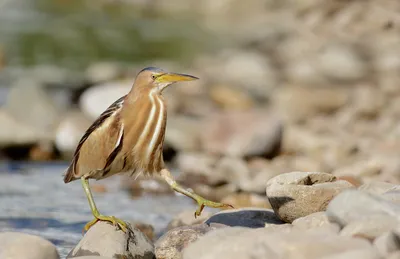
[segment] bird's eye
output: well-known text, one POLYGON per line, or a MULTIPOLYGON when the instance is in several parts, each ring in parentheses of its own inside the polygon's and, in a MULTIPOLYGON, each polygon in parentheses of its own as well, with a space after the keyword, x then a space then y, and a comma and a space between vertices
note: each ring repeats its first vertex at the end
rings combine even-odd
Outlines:
POLYGON ((154 81, 155 80, 157 76, 153 74, 151 77, 154 81))

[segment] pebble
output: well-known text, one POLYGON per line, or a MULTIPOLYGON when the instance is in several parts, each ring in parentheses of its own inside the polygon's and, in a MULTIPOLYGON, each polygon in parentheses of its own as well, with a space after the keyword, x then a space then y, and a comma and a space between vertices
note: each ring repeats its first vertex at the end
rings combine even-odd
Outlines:
POLYGON ((236 157, 273 156, 279 149, 282 137, 283 126, 278 117, 267 110, 254 110, 250 111, 230 111, 222 112, 210 115, 204 122, 200 137, 202 149, 206 152, 212 154, 236 157))
POLYGON ((0 235, 0 258, 9 259, 27 259, 25 258, 34 259, 58 259, 60 258, 55 246, 51 242, 40 237, 28 234, 15 232, 2 232, 0 235))
POLYGON ((211 224, 216 223, 232 227, 262 228, 264 228, 266 224, 284 224, 274 213, 271 209, 253 208, 244 208, 240 209, 232 209, 219 212, 215 214, 205 221, 206 224, 211 224))
POLYGON ((211 231, 224 226, 216 224, 211 225, 203 224, 194 224, 196 225, 178 227, 170 230, 158 239, 155 245, 155 254, 157 259, 177 259, 182 258, 181 253, 185 247, 194 242, 207 233, 211 231))
POLYGON ((330 221, 338 224, 343 227, 355 221, 359 221, 374 216, 387 216, 399 219, 400 211, 400 205, 391 202, 384 199, 379 196, 356 190, 347 190, 336 196, 329 204, 326 211, 330 221))
POLYGON ((142 232, 128 224, 129 228, 126 234, 114 226, 106 222, 98 222, 89 229, 80 241, 71 251, 66 258, 76 258, 80 256, 98 255, 108 257, 129 257, 141 259, 154 259, 154 246, 142 232))
POLYGON ((331 200, 342 191, 353 187, 350 183, 341 180, 337 180, 335 176, 326 173, 312 172, 292 172, 279 175, 268 181, 266 191, 268 199, 277 216, 284 221, 290 223, 296 219, 320 211, 324 211, 331 200))

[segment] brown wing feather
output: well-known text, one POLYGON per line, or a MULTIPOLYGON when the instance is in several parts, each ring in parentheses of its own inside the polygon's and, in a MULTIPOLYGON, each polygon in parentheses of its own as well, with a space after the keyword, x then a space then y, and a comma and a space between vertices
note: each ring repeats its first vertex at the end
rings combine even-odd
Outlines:
POLYGON ((93 123, 88 129, 83 136, 79 142, 75 151, 73 159, 65 174, 64 178, 64 182, 67 183, 72 181, 75 180, 76 165, 78 161, 80 153, 80 150, 82 146, 89 136, 98 128, 104 123, 107 118, 108 118, 117 111, 122 108, 126 95, 120 98, 108 107, 93 123))

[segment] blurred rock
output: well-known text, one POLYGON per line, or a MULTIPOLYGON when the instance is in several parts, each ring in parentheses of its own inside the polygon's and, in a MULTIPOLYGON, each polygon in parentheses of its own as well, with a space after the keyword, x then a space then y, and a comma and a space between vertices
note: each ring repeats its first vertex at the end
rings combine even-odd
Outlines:
POLYGON ((383 93, 379 89, 374 86, 366 86, 362 85, 357 88, 354 94, 358 97, 354 99, 355 112, 358 117, 365 118, 376 118, 382 111, 387 101, 383 93))
POLYGON ((379 251, 380 255, 386 258, 391 254, 400 251, 400 235, 397 227, 397 230, 393 230, 385 233, 374 240, 374 247, 379 251))
POLYGON ((387 259, 400 259, 400 251, 397 251, 393 253, 388 256, 387 259))
POLYGON ((40 237, 28 234, 15 232, 2 232, 0 235, 0 258, 9 259, 24 259, 28 258, 33 259, 58 259, 60 258, 55 246, 51 242, 40 237))
POLYGON ((83 92, 84 93, 80 96, 79 105, 83 112, 89 119, 94 120, 103 112, 113 103, 121 97, 127 94, 130 90, 134 81, 126 79, 128 80, 122 80, 109 82, 100 84, 92 87, 83 92))
POLYGON ((72 157, 73 154, 80 140, 84 134, 87 129, 88 129, 92 122, 79 111, 72 111, 63 116, 56 130, 55 137, 55 144, 58 150, 66 157, 72 157))
POLYGON ((371 245, 366 240, 341 237, 325 231, 301 231, 277 232, 267 228, 261 229, 250 229, 238 227, 232 228, 228 228, 216 230, 207 234, 197 241, 188 246, 183 252, 183 259, 226 258, 240 258, 244 259, 259 258, 302 258, 315 259, 334 254, 353 250, 364 249, 370 249, 371 245))
POLYGON ((200 121, 197 119, 192 119, 186 116, 169 116, 167 123, 167 128, 165 138, 165 145, 168 146, 177 151, 198 151, 200 147, 199 131, 201 130, 200 125, 200 121))
POLYGON ((355 50, 351 45, 342 43, 330 43, 322 48, 319 53, 317 60, 317 66, 320 71, 326 76, 330 79, 345 82, 352 82, 356 80, 361 79, 367 74, 368 70, 368 65, 364 61, 356 48, 355 50))
POLYGON ((108 257, 127 257, 149 259, 154 258, 154 249, 153 245, 143 233, 129 225, 130 226, 126 234, 121 230, 117 230, 115 226, 105 222, 98 222, 88 230, 84 236, 72 251, 68 254, 67 258, 76 258, 80 256, 98 255, 108 257))
POLYGON ((371 215, 370 217, 351 222, 348 224, 341 230, 340 235, 345 236, 356 237, 360 237, 372 241, 377 237, 395 228, 399 225, 400 222, 395 217, 384 215, 371 215))
POLYGON ((170 195, 174 193, 172 189, 160 176, 146 177, 140 176, 136 178, 135 177, 131 177, 128 175, 124 175, 121 180, 121 187, 131 195, 131 197, 135 198, 143 196, 144 194, 157 195, 170 195))
POLYGON ((321 228, 332 229, 333 232, 339 233, 340 228, 339 227, 339 226, 335 224, 330 222, 325 212, 317 212, 311 214, 304 217, 298 218, 292 222, 293 228, 296 229, 303 230, 307 230, 315 228, 321 228))
POLYGON ((182 258, 181 252, 190 244, 194 242, 204 235, 208 232, 224 226, 220 226, 214 225, 210 226, 205 224, 197 224, 190 226, 184 226, 172 229, 159 238, 155 244, 155 254, 157 259, 177 259, 182 258))
POLYGON ((188 226, 202 223, 203 222, 211 216, 211 212, 203 211, 201 215, 195 218, 194 216, 194 212, 191 210, 186 210, 174 217, 169 223, 167 227, 168 230, 184 226, 188 226))
POLYGON ((140 231, 151 241, 153 241, 155 238, 154 227, 152 225, 140 222, 132 222, 132 225, 140 231))
POLYGON ((348 190, 336 196, 329 204, 327 208, 327 213, 329 220, 343 226, 345 226, 355 221, 359 221, 374 216, 384 216, 395 217, 399 219, 398 215, 400 215, 400 205, 388 201, 378 196, 356 190, 348 190))
POLYGON ((232 227, 262 228, 264 228, 266 224, 284 224, 274 213, 271 209, 253 208, 243 208, 241 209, 232 209, 224 211, 219 212, 210 217, 205 223, 208 224, 214 224, 216 223, 232 227))
POLYGON ((323 259, 371 259, 381 259, 380 255, 378 253, 375 249, 371 248, 366 248, 364 249, 356 249, 344 252, 340 252, 327 256, 321 258, 323 259))
POLYGON ((194 192, 207 199, 215 201, 221 201, 226 197, 233 195, 238 191, 238 187, 234 184, 230 183, 216 186, 212 186, 204 184, 200 184, 192 183, 189 185, 194 191, 194 192))
POLYGON ((383 194, 397 186, 399 186, 391 183, 385 182, 375 181, 371 181, 373 182, 366 183, 358 187, 358 190, 365 192, 367 192, 373 194, 383 194))
POLYGON ((331 200, 338 194, 344 190, 351 188, 351 184, 345 181, 338 181, 332 174, 313 172, 294 172, 290 173, 286 173, 275 177, 268 181, 266 191, 270 204, 279 218, 286 222, 292 223, 295 219, 306 216, 315 212, 324 211, 331 200))
POLYGON ((332 174, 338 177, 347 176, 351 176, 359 178, 357 179, 362 179, 362 178, 375 176, 381 173, 382 167, 382 165, 376 161, 372 160, 368 160, 370 161, 364 161, 354 162, 350 165, 342 167, 340 167, 332 172, 332 174))
POLYGON ((51 140, 53 136, 53 131, 55 128, 60 114, 57 106, 49 96, 43 86, 39 82, 29 78, 21 78, 12 87, 10 91, 4 108, 6 112, 12 116, 15 120, 29 128, 31 128, 35 130, 38 137, 47 140, 51 140))
POLYGON ((121 68, 118 64, 109 62, 97 62, 99 63, 94 63, 89 66, 85 71, 86 77, 89 82, 96 83, 103 83, 107 81, 111 81, 116 79, 121 76, 122 72, 121 68))
POLYGON ((266 156, 266 157, 273 156, 279 150, 282 136, 283 127, 279 119, 268 111, 257 111, 244 112, 234 111, 220 113, 211 115, 204 122, 203 129, 201 132, 201 143, 204 151, 209 153, 237 157, 266 156))
POLYGON ((257 195, 259 194, 240 192, 242 193, 233 193, 225 197, 220 201, 223 203, 229 204, 236 208, 255 207, 260 208, 266 208, 270 209, 271 207, 268 200, 265 196, 257 195))
POLYGON ((223 85, 216 85, 211 87, 210 92, 210 96, 213 101, 221 108, 225 110, 248 110, 254 106, 252 98, 247 94, 243 91, 241 91, 236 88, 223 85))
POLYGON ((289 86, 280 88, 274 97, 274 105, 281 110, 286 119, 292 122, 300 122, 305 120, 320 113, 326 114, 330 114, 347 104, 349 97, 348 90, 344 88, 326 87, 289 86))

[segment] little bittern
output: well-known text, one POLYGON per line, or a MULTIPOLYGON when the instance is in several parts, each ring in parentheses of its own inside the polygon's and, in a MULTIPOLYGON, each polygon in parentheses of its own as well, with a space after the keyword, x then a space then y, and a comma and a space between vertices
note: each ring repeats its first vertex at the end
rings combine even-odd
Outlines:
POLYGON ((132 176, 159 174, 174 190, 191 198, 197 202, 198 206, 194 216, 199 216, 205 206, 217 208, 232 206, 207 200, 179 185, 173 178, 163 162, 163 146, 165 134, 167 115, 166 104, 161 92, 168 86, 179 81, 189 81, 199 79, 190 75, 164 72, 161 68, 148 67, 139 72, 129 93, 116 101, 103 112, 86 131, 76 148, 73 159, 64 177, 65 183, 80 179, 93 214, 94 219, 85 225, 84 230, 86 231, 98 221, 108 221, 126 231, 126 222, 111 216, 105 216, 100 214, 95 204, 89 186, 89 179, 100 180, 119 173, 128 173, 132 176))

